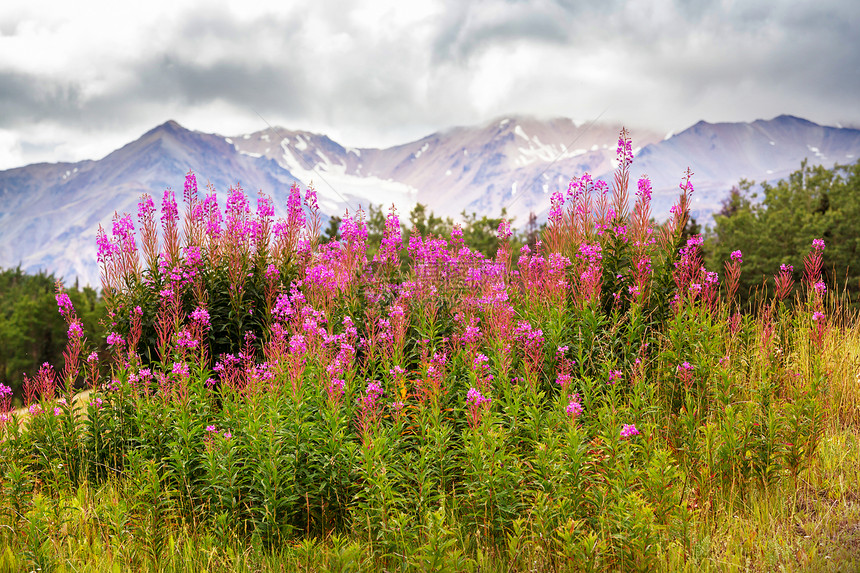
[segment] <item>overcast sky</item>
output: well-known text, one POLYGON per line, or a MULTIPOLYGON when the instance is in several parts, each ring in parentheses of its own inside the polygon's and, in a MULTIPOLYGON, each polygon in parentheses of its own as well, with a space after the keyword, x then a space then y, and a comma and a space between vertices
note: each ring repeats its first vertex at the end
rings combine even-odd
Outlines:
POLYGON ((860 0, 484 0, 292 0, 224 2, 181 0, 131 2, 6 0, 0 4, 0 169, 41 161, 97 159, 170 118, 196 130, 231 135, 265 129, 268 123, 325 133, 346 146, 382 146, 405 142, 449 126, 480 123, 510 113, 604 120, 676 132, 698 121, 746 121, 788 113, 826 124, 860 126, 860 0))

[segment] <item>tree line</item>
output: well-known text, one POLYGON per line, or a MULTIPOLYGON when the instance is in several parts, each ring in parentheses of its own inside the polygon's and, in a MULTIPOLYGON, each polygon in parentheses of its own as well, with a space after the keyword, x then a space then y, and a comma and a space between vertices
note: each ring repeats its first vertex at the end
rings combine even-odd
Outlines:
MULTIPOLYGON (((32 377, 46 361, 59 371, 63 366, 63 353, 67 340, 67 326, 59 312, 55 298, 56 279, 52 273, 27 274, 19 267, 12 269, 0 270, 0 382, 12 388, 14 395, 20 397, 24 376, 32 377)), ((97 344, 104 343, 103 320, 105 316, 105 306, 96 290, 90 287, 79 288, 76 282, 72 287, 65 288, 77 311, 89 339, 97 344)))
POLYGON ((714 226, 706 232, 710 263, 708 268, 721 269, 733 250, 739 249, 744 253, 739 293, 743 302, 755 305, 765 292, 773 292, 775 275, 782 265, 792 265, 796 289, 804 273, 802 262, 814 239, 823 238, 826 244, 824 252, 824 281, 828 289, 836 290, 856 307, 860 293, 860 161, 851 165, 837 165, 832 168, 809 165, 805 160, 798 170, 776 184, 763 183, 757 189, 754 182, 743 180, 728 193, 719 212, 714 216, 714 226))

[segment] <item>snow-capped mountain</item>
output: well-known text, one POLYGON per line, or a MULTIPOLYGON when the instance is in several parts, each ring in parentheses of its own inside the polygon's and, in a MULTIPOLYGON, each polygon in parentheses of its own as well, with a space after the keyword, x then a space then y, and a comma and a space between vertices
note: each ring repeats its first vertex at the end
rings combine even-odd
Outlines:
MULTIPOLYGON (((0 172, 0 267, 22 266, 28 273, 44 269, 71 282, 77 276, 82 284, 99 285, 95 240, 99 223, 108 228, 115 212, 136 213, 137 200, 144 191, 159 199, 164 189, 171 186, 180 195, 186 171, 195 171, 203 194, 208 181, 224 199, 230 187, 239 183, 250 197, 260 190, 273 197, 278 211, 283 211, 289 189, 294 181, 317 188, 321 209, 333 216, 361 206, 394 204, 404 217, 417 201, 436 213, 457 218, 462 211, 497 216, 503 208, 522 226, 532 211, 545 217, 551 192, 566 189, 569 180, 587 171, 597 178, 611 179, 620 125, 578 124, 568 119, 543 120, 515 115, 476 126, 458 127, 432 134, 420 140, 385 149, 347 148, 323 135, 277 128, 229 137, 190 131, 171 120, 100 160, 57 164, 37 164, 0 172)), ((860 156, 860 130, 826 127, 788 115, 765 121, 712 124, 702 122, 666 139, 650 131, 632 130, 635 159, 631 175, 649 174, 654 186, 654 215, 663 217, 677 197, 679 180, 688 166, 694 173, 693 215, 704 224, 739 178, 774 181, 797 169, 804 158, 815 164, 854 163, 860 156)))
MULTIPOLYGON (((507 117, 474 127, 459 127, 433 134, 416 141, 386 149, 347 149, 324 136, 275 128, 229 139, 241 153, 269 157, 305 181, 314 180, 317 191, 328 199, 329 207, 336 207, 339 197, 353 196, 366 206, 368 202, 387 206, 393 203, 403 212, 419 201, 437 214, 457 217, 463 212, 496 215, 504 208, 520 222, 525 221, 531 211, 540 212, 548 205, 548 194, 560 188, 566 189, 570 178, 583 172, 602 173, 612 169, 620 125, 580 125, 565 117, 545 121, 527 117, 507 117)), ((660 141, 657 133, 635 130, 632 134, 635 144, 640 146, 660 141)))

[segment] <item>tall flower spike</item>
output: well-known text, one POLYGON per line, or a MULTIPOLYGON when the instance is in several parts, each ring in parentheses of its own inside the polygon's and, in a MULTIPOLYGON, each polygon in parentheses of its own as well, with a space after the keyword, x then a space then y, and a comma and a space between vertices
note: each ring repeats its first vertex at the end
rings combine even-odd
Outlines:
POLYGON ((617 150, 617 159, 618 166, 614 175, 613 188, 613 209, 617 218, 624 219, 628 212, 628 191, 630 172, 630 167, 633 161, 632 144, 629 134, 626 128, 622 128, 618 141, 617 150))

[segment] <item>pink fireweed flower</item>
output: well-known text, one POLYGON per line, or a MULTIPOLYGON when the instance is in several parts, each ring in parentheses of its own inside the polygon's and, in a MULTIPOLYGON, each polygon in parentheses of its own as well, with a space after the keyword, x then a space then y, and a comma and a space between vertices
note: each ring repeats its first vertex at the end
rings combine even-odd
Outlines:
POLYGON ((187 330, 181 330, 176 336, 176 343, 177 347, 190 349, 194 349, 199 345, 199 341, 194 338, 191 333, 187 330))
POLYGON ((75 320, 69 324, 68 331, 68 337, 70 340, 75 339, 79 339, 83 338, 84 334, 83 329, 80 322, 75 320))
POLYGON ((824 319, 825 315, 821 312, 817 311, 815 312, 814 312, 812 317, 813 321, 817 322, 824 319))
POLYGON ((189 366, 185 363, 179 362, 181 363, 173 363, 171 373, 180 377, 187 378, 190 374, 189 366))
POLYGON ((375 411, 379 405, 379 401, 384 393, 382 388, 377 381, 370 381, 367 385, 365 396, 360 398, 360 403, 363 410, 370 412, 375 411))
POLYGON ((640 434, 639 430, 635 426, 635 424, 624 424, 621 429, 620 436, 623 439, 629 438, 640 434))
POLYGON ((97 258, 98 262, 106 265, 110 263, 119 252, 119 247, 111 242, 110 240, 100 227, 97 233, 97 247, 98 245, 97 258))
POLYGON ((738 263, 742 263, 742 251, 738 250, 736 250, 732 252, 730 256, 732 261, 737 261, 738 263))
POLYGON ((693 376, 694 366, 689 363, 689 362, 685 361, 676 367, 677 376, 685 385, 689 385, 693 381, 693 376))
POLYGON ((610 370, 607 382, 609 384, 613 384, 617 381, 620 381, 622 377, 622 370, 610 370))
POLYGON ((632 164, 633 160, 632 142, 630 138, 623 136, 618 138, 617 151, 617 155, 618 161, 623 167, 627 167, 632 164))
POLYGON ((95 409, 101 409, 103 406, 104 400, 100 397, 95 397, 91 402, 95 409))
POLYGON ((498 227, 497 234, 498 239, 503 241, 509 239, 512 235, 511 227, 510 226, 510 222, 505 219, 501 219, 498 227))
POLYGON ((196 201, 198 189, 196 176, 193 172, 189 171, 186 175, 184 186, 183 195, 186 202, 190 204, 196 201))
POLYGON ((74 311, 73 305, 69 297, 64 291, 55 295, 55 299, 57 303, 60 314, 65 315, 73 313, 74 311))
POLYGON ((304 203, 307 208, 312 211, 318 211, 319 207, 317 201, 317 194, 316 190, 312 187, 308 187, 305 192, 304 203))
POLYGON ((12 408, 12 391, 10 387, 0 383, 0 428, 11 419, 10 412, 12 408))
POLYGON ((584 412, 583 408, 581 404, 578 400, 578 396, 574 396, 569 403, 566 408, 566 412, 568 416, 575 420, 577 418, 584 412))
POLYGON ((638 182, 638 190, 636 194, 644 203, 650 202, 652 195, 652 186, 650 180, 646 177, 641 177, 638 182))
POLYGON ((206 309, 197 306, 190 316, 193 321, 204 327, 208 327, 210 323, 210 318, 209 314, 206 309))
POLYGON ((823 296, 826 293, 827 289, 825 283, 821 281, 814 283, 814 289, 816 293, 819 297, 823 296))
POLYGON ((207 425, 206 427, 206 431, 212 433, 216 432, 217 430, 215 425, 207 425))
POLYGON ((123 345, 125 341, 120 335, 114 332, 110 332, 107 338, 107 345, 114 346, 123 345))
POLYGON ((812 245, 813 249, 820 251, 825 249, 825 243, 823 239, 817 239, 813 240, 812 245))
POLYGON ((467 393, 466 404, 469 410, 469 423, 471 428, 476 428, 480 422, 481 418, 481 412, 489 406, 491 399, 483 395, 480 391, 473 387, 471 387, 467 393))
POLYGON ((179 219, 178 210, 174 192, 169 189, 165 189, 163 195, 161 210, 162 213, 161 218, 162 224, 166 227, 179 219))
POLYGON ((231 437, 232 439, 232 433, 228 431, 225 431, 223 434, 224 439, 229 440, 231 437))
POLYGON ((34 403, 29 406, 28 411, 31 416, 36 416, 42 413, 43 411, 40 404, 36 403, 34 403))
POLYGON ((60 407, 54 407, 53 412, 54 416, 56 417, 61 415, 62 413, 62 411, 60 407))
POLYGON ((92 363, 97 361, 98 359, 98 353, 94 351, 88 355, 87 360, 88 363, 92 363))
POLYGON ((476 389, 473 387, 468 390, 467 396, 467 400, 466 398, 467 405, 472 406, 478 407, 486 403, 491 402, 491 399, 484 396, 476 389))
POLYGON ((280 276, 280 273, 276 266, 272 264, 269 264, 266 269, 265 274, 266 278, 273 280, 278 280, 280 276))

